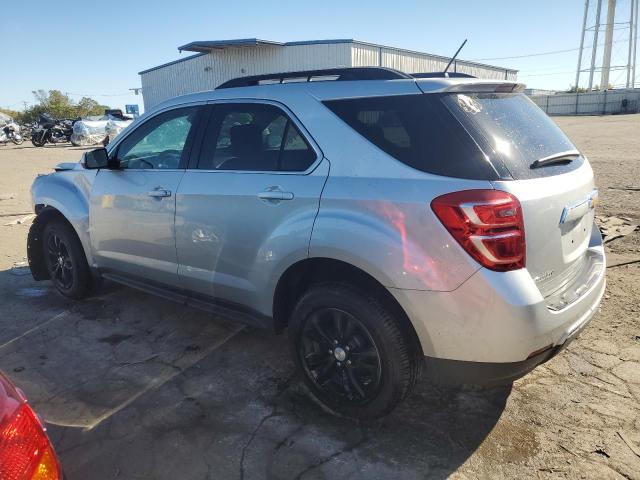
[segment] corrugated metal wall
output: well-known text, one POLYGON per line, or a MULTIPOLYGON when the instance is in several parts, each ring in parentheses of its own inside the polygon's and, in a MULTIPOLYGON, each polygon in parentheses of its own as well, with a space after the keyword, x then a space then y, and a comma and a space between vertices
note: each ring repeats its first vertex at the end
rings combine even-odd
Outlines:
POLYGON ((569 93, 549 95, 539 95, 531 96, 532 100, 549 115, 597 115, 619 113, 635 113, 640 112, 640 89, 621 89, 599 92, 577 93, 569 93))
MULTIPOLYGON (((241 76, 302 70, 357 66, 381 66, 393 68, 409 73, 437 71, 443 71, 448 60, 441 57, 357 42, 344 43, 319 43, 300 45, 236 47, 215 50, 208 54, 198 55, 141 73, 141 80, 145 109, 149 109, 165 100, 179 95, 212 89, 227 80, 241 76)), ((511 70, 456 61, 455 70, 482 78, 515 80, 516 72, 511 70)))
MULTIPOLYGON (((393 68, 408 73, 415 73, 443 71, 450 59, 437 56, 388 47, 371 45, 364 43, 354 42, 352 48, 352 66, 379 66, 393 68)), ((455 61, 450 70, 475 76, 482 79, 517 80, 517 71, 462 61, 455 61)))
POLYGON ((194 56, 189 59, 142 73, 141 79, 145 110, 150 108, 167 99, 184 94, 213 89, 227 80, 243 76, 311 69, 319 69, 351 66, 351 55, 350 44, 342 43, 299 45, 283 47, 272 46, 242 47, 221 49, 208 54, 194 56))

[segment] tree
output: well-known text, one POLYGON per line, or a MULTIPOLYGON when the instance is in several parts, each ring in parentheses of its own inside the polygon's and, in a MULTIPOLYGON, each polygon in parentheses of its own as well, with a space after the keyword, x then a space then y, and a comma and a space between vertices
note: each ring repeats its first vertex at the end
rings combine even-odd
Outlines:
MULTIPOLYGON (((568 93, 576 93, 576 90, 578 93, 584 93, 590 91, 586 88, 582 87, 577 88, 577 90, 576 89, 576 87, 572 85, 567 92, 568 93)), ((592 89, 594 91, 601 91, 600 86, 596 84, 592 89)), ((608 84, 607 90, 611 90, 614 88, 612 84, 608 84)))
POLYGON ((74 118, 92 115, 102 115, 109 106, 101 105, 96 101, 88 97, 83 97, 77 104, 67 95, 58 90, 38 90, 32 92, 36 100, 36 104, 26 109, 20 121, 27 122, 36 121, 40 115, 45 113, 54 118, 74 118))
POLYGON ((22 121, 22 115, 24 115, 20 112, 16 111, 10 109, 0 108, 0 113, 2 113, 11 117, 16 121, 18 122, 22 121))
POLYGON ((96 115, 102 115, 106 109, 109 109, 109 107, 104 105, 100 105, 97 101, 88 97, 82 97, 77 105, 77 116, 83 117, 87 116, 96 115))

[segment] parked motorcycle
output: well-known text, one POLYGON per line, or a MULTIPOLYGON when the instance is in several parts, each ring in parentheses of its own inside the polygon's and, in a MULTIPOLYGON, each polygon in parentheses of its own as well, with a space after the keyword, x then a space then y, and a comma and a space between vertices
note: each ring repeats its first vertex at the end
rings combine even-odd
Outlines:
POLYGON ((6 144, 12 142, 17 145, 22 144, 24 140, 20 132, 20 126, 16 123, 14 121, 10 121, 0 128, 0 144, 6 144))
POLYGON ((39 116, 37 128, 32 133, 31 141, 34 146, 38 147, 42 147, 48 142, 53 144, 70 142, 70 138, 73 132, 71 120, 56 120, 45 114, 39 116))
POLYGON ((37 122, 31 122, 33 123, 24 124, 20 125, 20 132, 24 140, 31 140, 32 136, 32 132, 37 128, 37 122))

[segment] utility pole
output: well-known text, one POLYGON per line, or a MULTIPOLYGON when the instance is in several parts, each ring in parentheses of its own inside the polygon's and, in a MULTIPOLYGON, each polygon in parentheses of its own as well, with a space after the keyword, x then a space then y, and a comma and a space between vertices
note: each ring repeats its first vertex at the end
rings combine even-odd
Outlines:
POLYGON ((595 64, 599 31, 601 12, 602 0, 597 0, 596 21, 594 28, 594 36, 593 40, 592 53, 589 78, 588 89, 591 92, 593 84, 593 77, 595 68, 595 64))
POLYGON ((632 68, 632 74, 631 87, 635 88, 636 71, 637 55, 638 28, 638 20, 639 0, 635 0, 635 17, 633 21, 634 25, 633 40, 633 46, 632 65, 631 70, 632 68))
MULTIPOLYGON (((578 90, 582 59, 583 55, 583 51, 586 28, 587 16, 589 8, 589 0, 585 0, 585 6, 583 20, 582 32, 579 51, 579 56, 578 60, 576 76, 575 85, 576 93, 578 90)), ((635 0, 631 0, 632 2, 635 0)))
POLYGON ((634 36, 635 3, 635 0, 630 0, 630 4, 631 10, 630 14, 629 31, 629 43, 628 54, 627 69, 626 84, 626 88, 630 88, 630 80, 632 68, 632 64, 636 62, 631 60, 635 60, 632 56, 634 53, 634 44, 633 40, 634 36))
POLYGON ((601 89, 608 89, 611 63, 611 55, 615 18, 616 0, 608 0, 607 19, 605 34, 605 41, 603 58, 601 80, 601 89))
MULTIPOLYGON (((576 87, 579 83, 580 74, 589 70, 588 91, 594 91, 594 74, 599 70, 601 78, 598 89, 603 90, 608 89, 611 82, 611 71, 626 69, 626 88, 635 88, 636 80, 637 46, 639 6, 640 0, 629 0, 630 8, 628 20, 626 8, 616 13, 617 0, 606 0, 607 15, 606 22, 601 22, 601 17, 604 13, 602 6, 604 0, 585 0, 585 11, 582 24, 583 25, 579 51, 578 66, 576 74, 576 87), (618 29, 626 32, 628 24, 628 47, 625 60, 623 55, 614 54, 612 46, 614 42, 614 31, 618 29), (603 46, 598 44, 601 26, 604 31, 604 48, 601 55, 602 59, 601 67, 596 67, 596 62, 599 58, 599 48, 603 46), (591 58, 590 67, 582 69, 584 50, 591 47, 591 58), (593 8, 595 2, 595 24, 589 25, 590 8, 593 8), (589 44, 589 36, 593 31, 592 42, 591 46, 585 46, 585 42, 589 44)), ((627 41, 626 39, 619 39, 615 42, 627 41)))

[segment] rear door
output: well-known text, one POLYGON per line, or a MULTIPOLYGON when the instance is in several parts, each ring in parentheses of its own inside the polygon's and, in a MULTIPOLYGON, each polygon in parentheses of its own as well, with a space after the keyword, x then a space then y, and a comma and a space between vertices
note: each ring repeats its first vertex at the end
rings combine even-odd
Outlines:
POLYGON ((115 148, 111 154, 120 161, 121 168, 116 170, 101 169, 97 174, 92 187, 90 202, 90 235, 94 259, 101 270, 165 285, 176 286, 178 282, 174 224, 176 192, 184 174, 200 109, 205 107, 192 106, 168 110, 149 119, 127 135, 115 148))
POLYGON ((271 286, 283 268, 307 256, 313 222, 318 211, 320 195, 328 173, 328 163, 303 127, 288 110, 278 104, 255 101, 215 103, 205 131, 198 164, 187 170, 177 194, 176 229, 179 278, 183 286, 199 294, 243 305, 270 315, 272 295, 271 286))
POLYGON ((594 226, 594 209, 597 199, 592 169, 587 161, 555 123, 549 117, 524 95, 512 93, 453 93, 442 96, 442 100, 478 143, 496 169, 503 172, 505 178, 493 181, 494 188, 509 192, 516 196, 522 205, 526 238, 526 265, 543 295, 547 297, 571 282, 587 265, 590 258, 587 252, 594 226))

